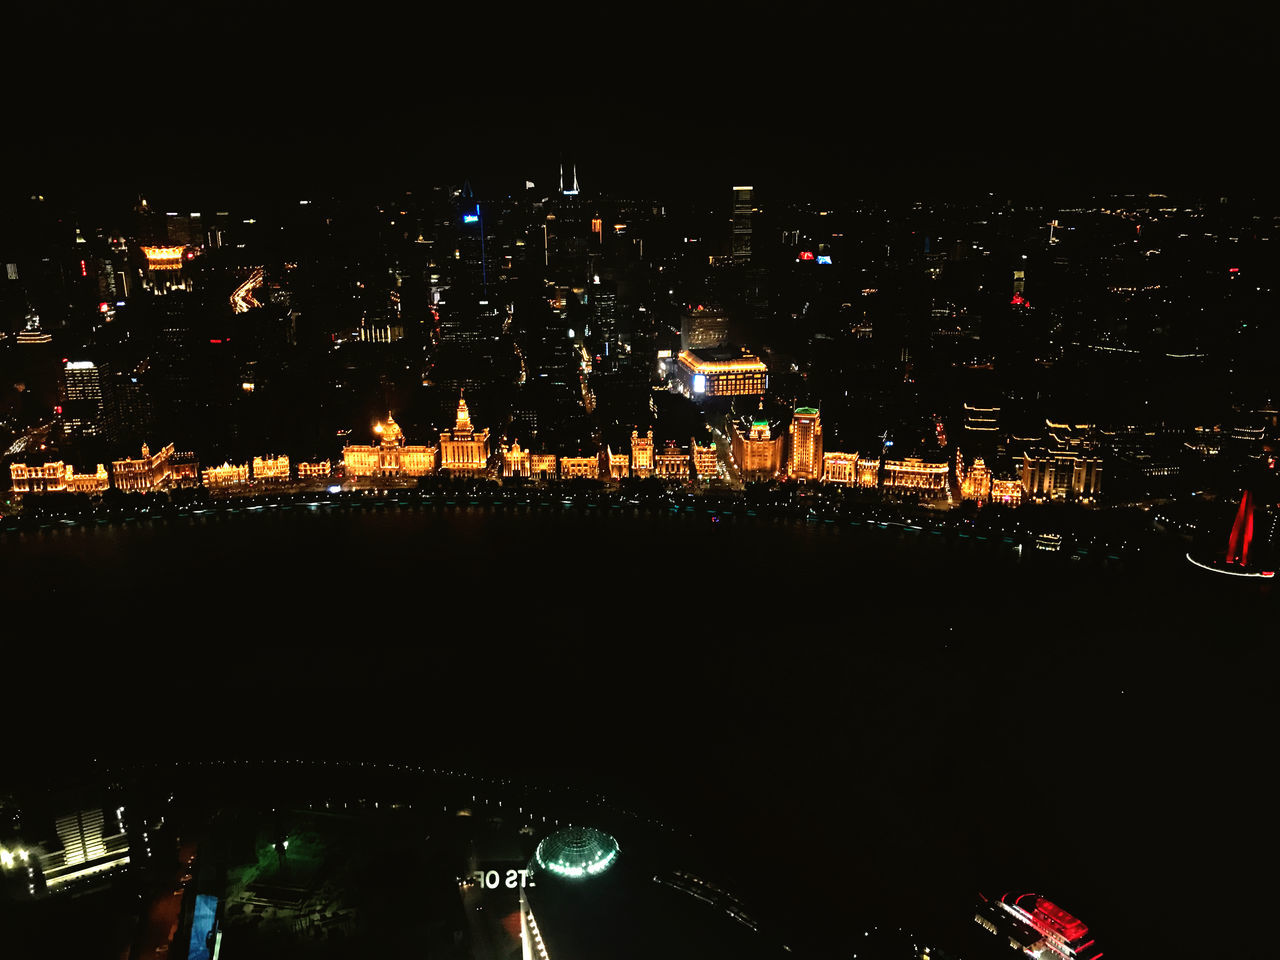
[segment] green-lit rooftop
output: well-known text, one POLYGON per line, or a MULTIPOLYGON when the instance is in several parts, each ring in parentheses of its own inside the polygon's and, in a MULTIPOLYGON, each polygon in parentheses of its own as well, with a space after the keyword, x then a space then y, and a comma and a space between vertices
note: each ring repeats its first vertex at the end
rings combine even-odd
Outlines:
POLYGON ((814 416, 819 415, 819 410, 812 407, 801 407, 796 409, 795 414, 803 416, 814 416))
POLYGON ((608 834, 592 827, 570 826, 555 833, 542 840, 535 851, 536 866, 558 876, 576 879, 599 875, 609 868, 617 858, 619 846, 616 840, 608 834))

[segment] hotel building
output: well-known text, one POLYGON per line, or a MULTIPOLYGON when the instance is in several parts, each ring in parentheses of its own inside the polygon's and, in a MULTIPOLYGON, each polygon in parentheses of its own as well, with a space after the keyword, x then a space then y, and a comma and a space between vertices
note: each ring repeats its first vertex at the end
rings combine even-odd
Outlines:
MULTIPOLYGON (((971 467, 960 475, 962 499, 983 502, 988 502, 991 498, 992 479, 990 471, 986 466, 983 457, 975 457, 971 467)), ((958 458, 958 469, 963 471, 963 462, 958 458)))
POLYGON ((331 475, 331 462, 327 459, 322 461, 313 463, 305 462, 298 462, 297 467, 299 480, 308 479, 317 479, 326 478, 331 475))
POLYGON ((118 490, 125 492, 147 492, 163 489, 170 485, 174 473, 169 460, 174 456, 174 446, 171 442, 153 455, 148 445, 144 443, 141 448, 141 459, 127 459, 112 462, 112 485, 118 490))
POLYGON ((608 479, 613 480, 624 479, 630 475, 629 466, 630 459, 627 453, 613 453, 610 448, 606 447, 605 455, 608 465, 608 479))
POLYGON ((800 407, 795 411, 789 430, 790 439, 787 469, 789 477, 796 480, 821 480, 823 465, 822 435, 819 409, 809 407, 800 407))
POLYGON ((472 425, 465 400, 460 393, 456 422, 453 429, 441 431, 440 440, 440 468, 454 471, 476 473, 483 472, 488 468, 489 448, 489 429, 477 430, 472 425))
POLYGON ((730 422, 731 440, 733 457, 745 480, 768 480, 778 476, 783 466, 783 434, 771 435, 770 424, 761 412, 748 423, 730 422))
POLYGON ((1019 506, 1022 501, 1022 482, 1017 479, 999 479, 993 478, 991 484, 991 502, 1008 506, 1019 506))
POLYGON ((417 445, 406 445, 403 433, 389 413, 385 422, 376 423, 374 433, 380 437, 380 446, 350 445, 343 448, 343 464, 345 476, 349 478, 368 477, 414 477, 427 475, 435 471, 436 447, 417 445))
POLYGON ((557 478, 557 456, 553 454, 544 454, 530 454, 529 460, 530 468, 530 475, 534 478, 546 480, 557 478))
POLYGON ((762 360, 742 350, 725 349, 683 350, 677 357, 675 373, 684 393, 693 398, 763 394, 767 390, 768 369, 762 360))

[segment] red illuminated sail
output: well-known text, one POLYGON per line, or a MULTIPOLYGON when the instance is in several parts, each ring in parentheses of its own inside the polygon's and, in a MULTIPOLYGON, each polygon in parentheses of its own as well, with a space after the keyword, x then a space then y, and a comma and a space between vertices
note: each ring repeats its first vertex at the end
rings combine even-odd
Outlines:
POLYGON ((1251 491, 1245 490, 1231 530, 1226 557, 1227 563, 1243 566, 1247 564, 1248 554, 1253 532, 1253 507, 1251 491))

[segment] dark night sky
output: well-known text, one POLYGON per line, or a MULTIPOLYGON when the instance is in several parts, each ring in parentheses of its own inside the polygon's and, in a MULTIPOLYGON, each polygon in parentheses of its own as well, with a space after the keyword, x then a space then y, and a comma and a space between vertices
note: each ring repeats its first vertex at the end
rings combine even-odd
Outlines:
POLYGON ((88 15, 53 4, 19 13, 5 40, 6 127, 15 133, 7 161, 23 180, 90 190, 176 169, 188 180, 269 191, 275 186, 458 180, 469 174, 484 192, 503 192, 526 176, 547 181, 560 152, 578 155, 585 186, 621 193, 702 192, 742 178, 803 193, 884 194, 1041 187, 1049 182, 1103 189, 1260 189, 1270 186, 1262 155, 1269 88, 1252 38, 1268 36, 1270 24, 1239 17, 1177 18, 1156 5, 1032 14, 1016 7, 967 13, 845 14, 817 5, 779 13, 725 8, 714 15, 654 3, 623 11, 561 5, 512 16, 495 8, 440 10, 287 14, 245 4, 221 4, 203 11, 151 4, 88 15))

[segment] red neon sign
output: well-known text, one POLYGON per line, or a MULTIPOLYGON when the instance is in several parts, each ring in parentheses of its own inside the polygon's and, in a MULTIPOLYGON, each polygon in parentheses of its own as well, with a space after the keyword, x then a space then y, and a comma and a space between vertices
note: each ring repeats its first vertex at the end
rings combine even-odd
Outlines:
POLYGON ((1012 306, 1022 306, 1027 305, 1027 303, 1023 296, 1019 293, 1015 293, 1010 302, 1012 306))
POLYGON ((1229 267, 1229 273, 1236 274, 1240 272, 1240 267, 1229 267))
POLYGON ((82 259, 80 262, 82 277, 87 277, 87 266, 86 261, 82 259))
POLYGON ((801 251, 798 255, 798 260, 811 261, 815 259, 815 254, 811 251, 801 251))
POLYGON ((100 302, 99 307, 99 312, 104 314, 110 311, 110 307, 109 303, 105 302, 100 302))

